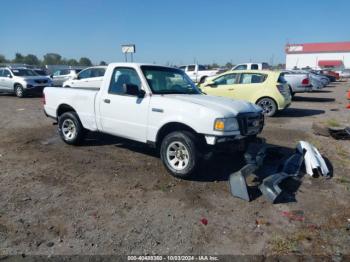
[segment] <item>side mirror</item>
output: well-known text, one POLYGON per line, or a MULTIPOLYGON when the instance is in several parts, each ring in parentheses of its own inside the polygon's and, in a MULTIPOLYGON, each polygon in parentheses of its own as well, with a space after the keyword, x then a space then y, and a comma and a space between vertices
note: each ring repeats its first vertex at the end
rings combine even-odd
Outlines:
POLYGON ((9 73, 6 77, 8 78, 12 78, 12 77, 9 73))
POLYGON ((138 96, 136 97, 143 98, 145 95, 145 91, 140 89, 139 88, 137 85, 131 84, 124 84, 123 87, 124 85, 125 92, 127 95, 138 96))
POLYGON ((78 75, 74 75, 72 78, 72 80, 79 80, 79 76, 78 75))

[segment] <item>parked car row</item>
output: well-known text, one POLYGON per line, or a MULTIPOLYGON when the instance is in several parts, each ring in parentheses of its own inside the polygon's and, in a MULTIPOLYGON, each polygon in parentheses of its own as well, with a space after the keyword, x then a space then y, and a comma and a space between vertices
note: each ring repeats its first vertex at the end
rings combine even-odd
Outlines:
POLYGON ((204 83, 200 83, 199 86, 205 94, 227 97, 233 99, 238 99, 245 100, 258 105, 262 108, 265 115, 272 116, 290 106, 292 98, 296 93, 310 92, 322 89, 332 81, 336 81, 338 79, 332 71, 328 70, 317 71, 313 70, 283 70, 279 71, 265 70, 270 68, 267 63, 246 63, 237 65, 229 71, 211 77, 207 77, 204 83))
POLYGON ((13 93, 18 97, 23 97, 28 94, 42 94, 43 89, 48 86, 52 86, 52 81, 50 77, 46 76, 42 76, 38 74, 32 69, 22 68, 2 67, 0 70, 0 91, 4 92, 13 93))

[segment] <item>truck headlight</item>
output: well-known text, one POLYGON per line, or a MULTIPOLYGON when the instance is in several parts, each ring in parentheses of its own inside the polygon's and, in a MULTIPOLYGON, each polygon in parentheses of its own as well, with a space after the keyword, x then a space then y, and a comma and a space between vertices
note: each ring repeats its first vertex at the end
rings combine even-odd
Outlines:
POLYGON ((236 118, 219 118, 215 120, 214 125, 214 130, 217 131, 230 131, 239 130, 239 126, 236 118))

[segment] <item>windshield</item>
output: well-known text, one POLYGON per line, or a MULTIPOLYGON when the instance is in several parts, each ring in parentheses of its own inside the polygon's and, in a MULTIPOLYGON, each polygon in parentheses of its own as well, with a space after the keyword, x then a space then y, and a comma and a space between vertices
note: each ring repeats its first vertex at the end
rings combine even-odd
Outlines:
POLYGON ((38 75, 35 71, 28 69, 12 69, 12 73, 16 76, 38 76, 38 75))
POLYGON ((151 89, 154 94, 200 94, 201 92, 183 71, 178 69, 155 66, 141 66, 141 69, 151 89))

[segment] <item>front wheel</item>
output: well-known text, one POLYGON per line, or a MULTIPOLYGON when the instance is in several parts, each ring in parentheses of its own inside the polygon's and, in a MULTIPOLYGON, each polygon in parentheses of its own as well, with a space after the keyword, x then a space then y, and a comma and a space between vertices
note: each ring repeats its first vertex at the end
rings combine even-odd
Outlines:
POLYGON ((58 130, 61 137, 64 142, 71 145, 77 145, 81 143, 84 138, 85 134, 85 131, 79 119, 78 115, 74 112, 66 112, 59 117, 58 126, 58 130))
POLYGON ((273 99, 266 97, 259 99, 257 103, 256 104, 262 108, 263 112, 265 115, 270 117, 276 114, 277 110, 277 106, 276 102, 273 99))
POLYGON ((15 93, 17 97, 22 98, 26 95, 25 94, 23 86, 19 84, 16 84, 14 88, 15 93))
POLYGON ((163 163, 166 168, 172 175, 182 178, 186 178, 193 174, 199 165, 199 158, 197 148, 195 135, 190 132, 186 131, 176 131, 167 135, 163 140, 161 144, 160 153, 161 158, 163 163))

